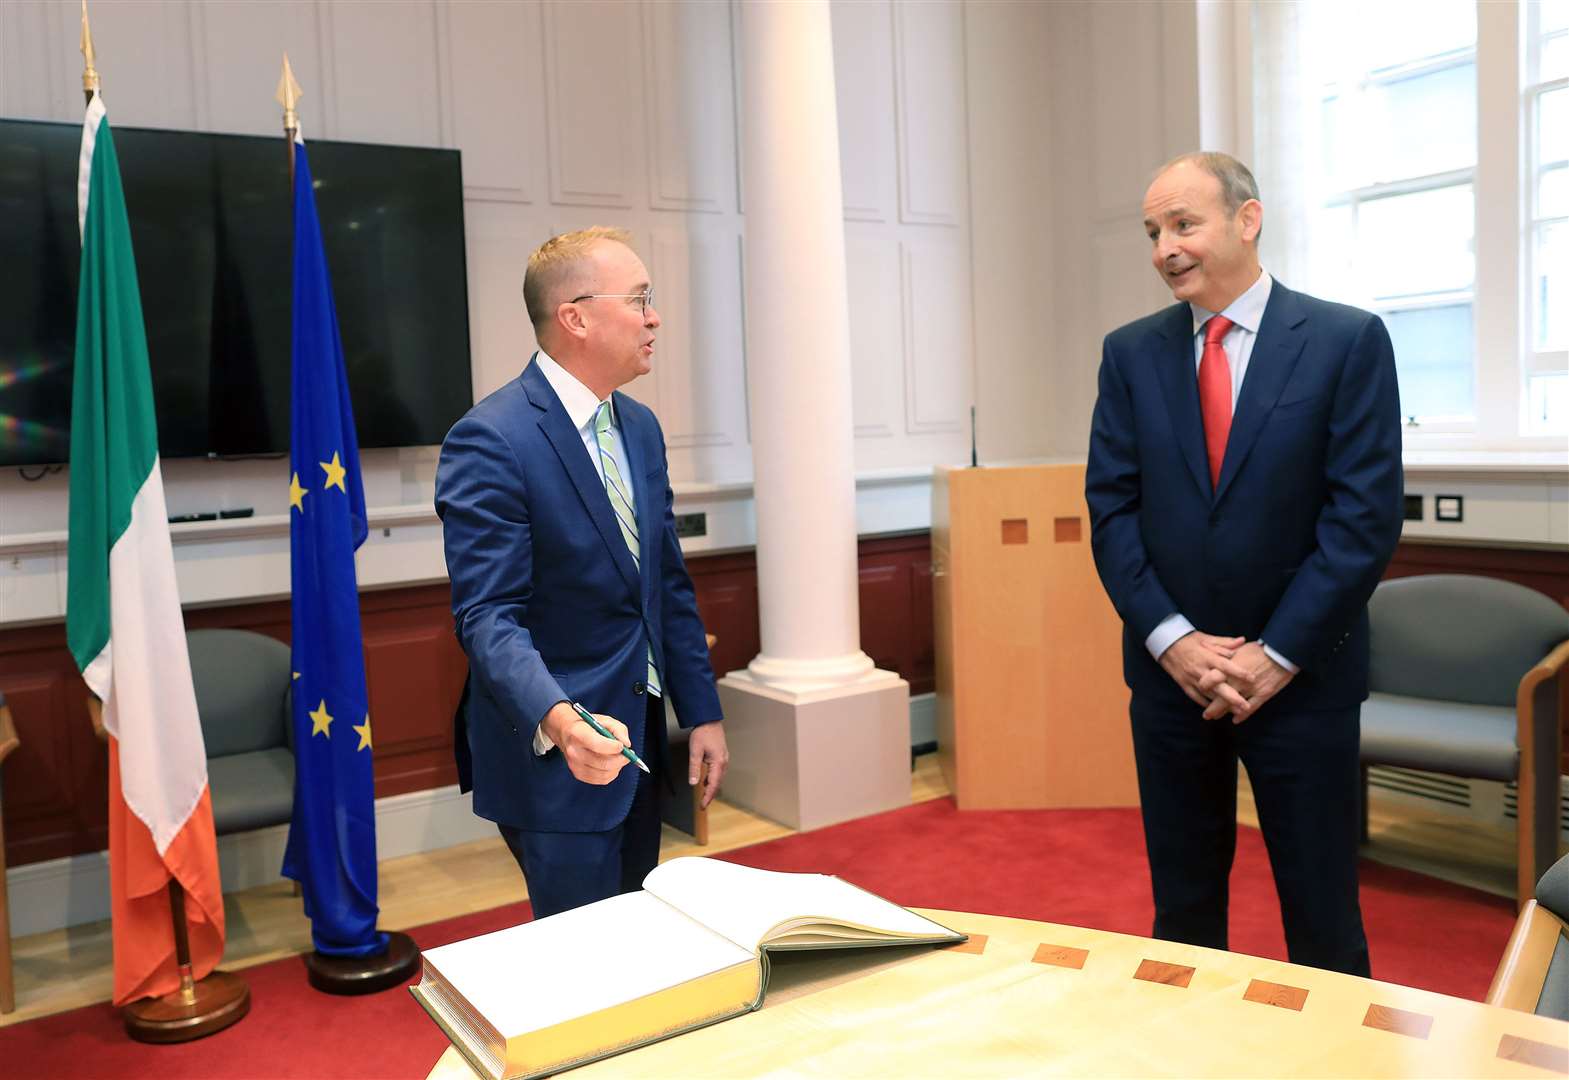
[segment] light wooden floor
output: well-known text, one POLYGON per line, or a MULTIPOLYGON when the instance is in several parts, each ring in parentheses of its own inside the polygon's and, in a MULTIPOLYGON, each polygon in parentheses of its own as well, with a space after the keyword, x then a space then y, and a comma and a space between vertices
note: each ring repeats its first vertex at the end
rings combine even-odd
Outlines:
MULTIPOLYGON (((382 929, 400 930, 525 899, 524 881, 500 837, 386 861, 380 865, 379 894, 382 929)), ((1459 824, 1392 801, 1384 805, 1374 796, 1368 857, 1506 896, 1513 896, 1513 832, 1459 824)), ((0 1017, 0 1026, 107 1000, 111 991, 112 946, 108 922, 100 922, 16 939, 13 950, 18 1010, 0 1017)), ((226 896, 227 940, 223 968, 236 970, 310 950, 309 925, 289 882, 283 881, 226 896)), ((686 834, 665 828, 661 859, 690 854, 713 854, 792 834, 791 829, 720 801, 710 809, 710 845, 699 849, 686 834)), ((949 795, 935 755, 923 755, 912 775, 912 801, 918 802, 949 795)), ((1245 776, 1239 786, 1239 821, 1257 824, 1245 776)))

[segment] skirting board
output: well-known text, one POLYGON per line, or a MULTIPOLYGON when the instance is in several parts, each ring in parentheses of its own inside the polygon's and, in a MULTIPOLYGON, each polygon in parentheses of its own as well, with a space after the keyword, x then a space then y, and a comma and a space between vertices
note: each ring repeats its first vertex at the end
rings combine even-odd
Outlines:
MULTIPOLYGON (((109 918, 108 859, 104 851, 9 868, 7 876, 12 937, 20 937, 109 918)), ((376 801, 378 858, 384 860, 498 836, 494 824, 472 815, 471 798, 450 786, 384 798, 376 801)), ((287 825, 222 836, 218 841, 222 887, 225 894, 278 881, 287 837, 287 825)), ((910 698, 912 746, 935 739, 935 694, 921 694, 910 698)))
MULTIPOLYGON (((96 852, 10 868, 7 873, 12 937, 19 937, 109 918, 108 853, 96 852)), ((376 801, 377 848, 379 861, 498 836, 495 825, 473 815, 470 796, 452 786, 388 797, 376 801)), ((288 830, 285 825, 222 836, 217 840, 222 887, 225 894, 278 881, 288 830)))

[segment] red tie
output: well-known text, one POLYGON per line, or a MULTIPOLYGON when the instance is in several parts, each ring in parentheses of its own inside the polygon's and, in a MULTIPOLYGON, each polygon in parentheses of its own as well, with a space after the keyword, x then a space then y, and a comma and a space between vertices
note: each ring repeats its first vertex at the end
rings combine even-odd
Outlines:
POLYGON ((1199 390, 1204 432, 1212 486, 1218 486, 1232 415, 1232 389, 1229 365, 1222 343, 1223 336, 1233 327, 1234 322, 1215 314, 1204 327, 1205 339, 1198 372, 1199 390))

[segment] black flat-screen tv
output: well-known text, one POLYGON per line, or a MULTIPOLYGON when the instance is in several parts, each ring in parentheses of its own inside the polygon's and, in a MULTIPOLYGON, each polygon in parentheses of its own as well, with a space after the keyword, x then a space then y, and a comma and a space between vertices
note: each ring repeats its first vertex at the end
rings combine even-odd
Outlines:
MULTIPOLYGON (((284 453, 289 449, 293 213, 284 139, 115 127, 113 131, 134 245, 157 411, 160 454, 166 458, 284 453)), ((437 444, 472 402, 461 166, 458 151, 310 140, 308 150, 361 448, 437 444)), ((0 465, 55 464, 68 458, 79 258, 76 186, 81 125, 0 119, 0 254, 7 270, 0 291, 0 465)))

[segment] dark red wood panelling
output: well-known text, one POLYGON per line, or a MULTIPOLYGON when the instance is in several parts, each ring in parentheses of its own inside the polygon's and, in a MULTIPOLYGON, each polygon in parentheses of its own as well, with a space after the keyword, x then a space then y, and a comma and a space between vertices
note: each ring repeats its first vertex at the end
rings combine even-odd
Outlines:
MULTIPOLYGON (((90 730, 82 683, 64 644, 63 624, 0 631, 0 688, 7 696, 22 744, 5 764, 4 811, 7 862, 18 865, 105 847, 107 755, 90 730)), ((365 592, 361 604, 376 759, 376 791, 379 797, 444 786, 456 781, 451 751, 451 718, 467 667, 452 632, 448 588, 442 584, 365 592)), ((916 694, 935 688, 929 535, 922 532, 859 541, 861 645, 880 667, 900 672, 916 694)), ((718 639, 711 655, 716 676, 745 667, 760 649, 756 560, 752 551, 694 556, 688 563, 704 624, 718 639)), ((1508 579, 1539 590, 1569 608, 1569 555, 1558 552, 1402 544, 1386 576, 1442 572, 1476 573, 1508 579)), ((186 611, 186 626, 251 628, 288 642, 290 631, 289 604, 278 601, 186 611)), ((1565 768, 1569 771, 1569 740, 1566 736, 1565 768)))

